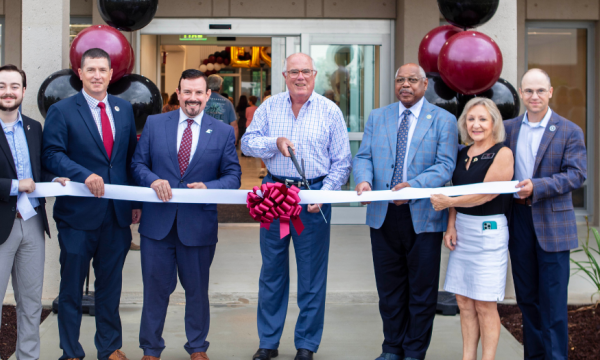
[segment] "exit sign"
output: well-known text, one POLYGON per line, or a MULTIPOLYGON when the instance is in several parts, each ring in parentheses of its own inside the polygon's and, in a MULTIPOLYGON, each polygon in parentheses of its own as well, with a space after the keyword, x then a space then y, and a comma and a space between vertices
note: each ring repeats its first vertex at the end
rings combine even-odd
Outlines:
POLYGON ((180 35, 179 40, 182 41, 206 41, 207 39, 208 38, 203 35, 180 35))

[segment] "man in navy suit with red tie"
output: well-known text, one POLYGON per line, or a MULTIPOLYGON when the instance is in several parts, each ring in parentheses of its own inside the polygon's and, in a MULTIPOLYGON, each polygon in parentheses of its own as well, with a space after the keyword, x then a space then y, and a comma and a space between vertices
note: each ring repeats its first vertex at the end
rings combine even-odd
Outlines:
POLYGON ((152 188, 163 203, 144 202, 143 207, 144 216, 139 229, 141 236, 141 257, 144 292, 144 302, 140 330, 140 346, 144 352, 143 360, 158 360, 165 346, 162 334, 170 295, 175 290, 178 275, 185 292, 186 298, 185 325, 187 341, 184 347, 192 360, 208 360, 207 351, 209 344, 206 340, 210 321, 208 294, 209 271, 215 251, 218 229, 217 204, 170 203, 172 188, 183 189, 236 189, 240 187, 241 171, 236 150, 234 128, 206 114, 204 110, 211 92, 208 88, 205 73, 192 69, 183 71, 177 91, 181 109, 148 117, 132 162, 133 175, 138 185, 152 188))
POLYGON ((122 285, 122 268, 131 243, 130 224, 139 222, 141 210, 132 208, 132 203, 128 201, 102 199, 105 184, 134 185, 130 172, 130 164, 136 145, 136 129, 132 107, 129 102, 106 94, 112 74, 110 57, 105 51, 96 48, 86 51, 83 56, 79 75, 83 83, 83 92, 52 105, 46 117, 43 135, 42 164, 49 172, 85 184, 95 197, 57 197, 54 208, 54 218, 57 225, 60 250, 61 276, 58 319, 60 342, 63 353, 61 359, 83 359, 85 354, 79 340, 82 311, 83 284, 92 258, 95 275, 96 346, 99 360, 123 360, 127 358, 120 349, 122 345, 122 331, 119 313, 119 307, 122 285))

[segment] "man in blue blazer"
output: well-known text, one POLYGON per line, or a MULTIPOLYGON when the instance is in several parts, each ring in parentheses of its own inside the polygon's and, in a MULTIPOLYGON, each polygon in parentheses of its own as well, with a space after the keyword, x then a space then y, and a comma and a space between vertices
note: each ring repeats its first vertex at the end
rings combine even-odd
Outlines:
POLYGON ((106 94, 112 72, 109 54, 100 49, 91 49, 84 53, 79 74, 83 84, 82 92, 52 105, 47 114, 44 128, 42 161, 45 168, 52 173, 85 184, 96 198, 74 197, 67 196, 57 197, 54 208, 54 217, 57 225, 60 250, 61 277, 58 318, 60 345, 63 350, 62 359, 82 359, 85 354, 79 342, 82 309, 81 305, 83 286, 92 257, 95 274, 96 345, 99 360, 125 360, 125 355, 119 350, 122 345, 122 332, 119 313, 119 307, 122 284, 122 268, 132 240, 130 224, 139 222, 141 210, 132 209, 132 202, 100 199, 104 194, 104 184, 133 185, 133 180, 130 175, 130 164, 136 145, 136 128, 131 103, 106 94))
MULTIPOLYGON (((376 360, 424 359, 431 339, 438 292, 442 237, 447 225, 447 211, 438 212, 434 210, 429 199, 408 201, 376 202, 369 204, 367 211, 367 223, 370 227, 374 266, 379 297, 379 305, 384 327, 383 353, 376 360)), ((456 164, 458 140, 458 131, 455 116, 444 110, 427 102, 424 96, 428 83, 425 72, 417 64, 406 64, 398 69, 395 80, 395 93, 400 102, 372 111, 365 127, 362 143, 353 163, 356 190, 360 195, 363 191, 378 190, 400 190, 406 187, 428 188, 444 186, 451 178, 456 164)))
POLYGON ((216 204, 184 204, 168 203, 172 196, 171 188, 186 189, 238 189, 241 184, 241 170, 236 152, 234 128, 203 113, 211 92, 207 87, 207 77, 201 71, 190 69, 182 73, 177 91, 181 109, 163 114, 148 117, 132 162, 133 174, 138 185, 153 188, 163 203, 143 203, 144 216, 139 229, 141 236, 141 256, 144 291, 144 301, 140 331, 140 346, 144 352, 143 360, 158 360, 165 346, 162 334, 170 295, 175 290, 178 274, 186 295, 185 327, 188 342, 183 346, 193 360, 209 360, 206 354, 209 344, 206 340, 210 321, 208 291, 209 271, 217 241, 218 221, 216 204))
POLYGON ((568 317, 567 312, 568 284, 570 272, 570 250, 578 247, 576 220, 572 200, 572 192, 582 186, 587 176, 587 158, 583 132, 580 127, 552 111, 548 106, 553 90, 548 74, 540 69, 531 69, 523 76, 519 92, 527 111, 524 115, 504 122, 507 136, 505 144, 515 153, 515 179, 521 182, 516 186, 522 189, 515 195, 512 214, 509 224, 510 237, 509 246, 517 301, 523 316, 524 348, 524 359, 566 360, 568 356, 568 317))

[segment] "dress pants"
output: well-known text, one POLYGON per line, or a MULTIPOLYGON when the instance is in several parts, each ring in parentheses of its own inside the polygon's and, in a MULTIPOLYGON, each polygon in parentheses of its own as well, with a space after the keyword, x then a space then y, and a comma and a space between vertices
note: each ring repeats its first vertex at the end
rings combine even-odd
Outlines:
POLYGON ((2 301, 5 295, 9 278, 12 272, 12 284, 16 301, 17 321, 17 332, 16 357, 20 360, 35 360, 40 358, 40 341, 39 330, 42 307, 41 300, 43 284, 45 253, 45 241, 43 219, 39 214, 27 220, 15 219, 10 235, 4 243, 0 245, 0 323, 2 319, 2 301))
POLYGON ((526 205, 514 204, 509 229, 510 233, 509 248, 517 301, 523 317, 524 359, 531 360, 568 360, 568 316, 567 312, 568 286, 570 271, 570 251, 550 252, 543 250, 540 246, 535 232, 532 215, 532 208, 526 205))
POLYGON ((57 220, 58 235, 60 250, 61 278, 58 311, 58 318, 60 345, 64 355, 59 359, 77 358, 82 359, 86 355, 79 341, 82 312, 82 306, 83 286, 92 260, 95 276, 95 311, 96 329, 95 342, 98 360, 106 360, 116 350, 122 348, 122 330, 119 312, 119 307, 122 288, 122 271, 125 259, 131 244, 131 231, 129 227, 122 228, 118 224, 112 200, 110 200, 102 224, 98 229, 89 231, 74 229, 64 222, 57 220))
MULTIPOLYGON (((290 223, 290 235, 280 240, 280 227, 279 220, 272 223, 269 230, 260 228, 260 243, 262 262, 259 284, 259 292, 257 322, 261 348, 274 349, 278 348, 283 330, 287 312, 289 296, 289 243, 293 240, 296 258, 298 280, 297 301, 300 311, 295 330, 295 345, 297 349, 301 348, 316 352, 320 344, 323 330, 326 294, 326 288, 330 235, 331 204, 323 204, 322 210, 327 220, 326 224, 320 212, 308 214, 306 205, 302 205, 301 219, 305 228, 300 236, 290 223)), ((311 189, 316 190, 322 188, 322 181, 311 185, 311 189)), ((262 182, 274 182, 269 174, 262 182)))
POLYGON ((210 343, 206 341, 210 324, 210 312, 208 295, 209 277, 209 271, 214 256, 216 245, 202 246, 186 246, 180 242, 177 231, 177 219, 168 235, 163 240, 155 240, 141 235, 141 260, 144 291, 144 300, 140 330, 139 341, 145 355, 160 357, 166 345, 162 336, 170 296, 176 288, 178 275, 184 289, 186 298, 185 319, 185 329, 188 342, 183 346, 190 355, 195 352, 206 352, 210 343))
POLYGON ((431 339, 438 294, 442 239, 442 232, 415 234, 409 204, 399 205, 389 204, 385 220, 380 229, 370 228, 375 275, 379 297, 379 308, 383 323, 384 341, 382 347, 384 353, 392 353, 404 357, 424 359, 431 339))

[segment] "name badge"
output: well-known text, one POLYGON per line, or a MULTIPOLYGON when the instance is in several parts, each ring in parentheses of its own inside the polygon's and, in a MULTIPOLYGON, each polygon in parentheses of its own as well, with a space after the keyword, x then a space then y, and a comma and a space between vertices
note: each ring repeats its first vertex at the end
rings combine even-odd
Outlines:
POLYGON ((484 160, 493 159, 495 155, 495 153, 486 153, 481 156, 481 159, 484 160))

